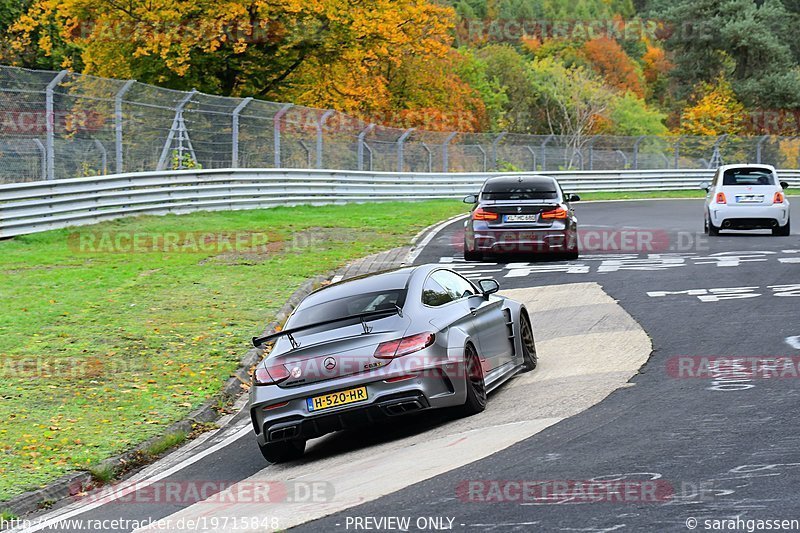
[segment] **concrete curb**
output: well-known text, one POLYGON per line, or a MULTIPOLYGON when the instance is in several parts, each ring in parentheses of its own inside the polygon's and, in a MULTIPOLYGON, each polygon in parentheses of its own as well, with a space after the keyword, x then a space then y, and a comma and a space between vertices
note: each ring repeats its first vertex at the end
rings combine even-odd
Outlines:
MULTIPOLYGON (((205 424, 217 422, 224 413, 219 411, 220 404, 227 406, 232 405, 241 395, 245 394, 250 383, 251 369, 264 357, 264 351, 251 347, 239 361, 239 365, 231 377, 225 383, 220 391, 183 419, 168 426, 162 434, 151 438, 128 451, 100 462, 102 468, 111 468, 114 472, 125 474, 147 464, 152 463, 154 458, 145 452, 149 447, 163 439, 167 435, 179 432, 191 433, 197 424, 205 424)), ((95 480, 89 472, 81 471, 67 474, 59 478, 42 488, 27 492, 5 501, 0 502, 0 511, 6 511, 18 516, 23 516, 39 511, 47 509, 59 501, 96 488, 95 480)), ((268 335, 276 331, 283 324, 294 309, 302 300, 322 284, 331 280, 340 272, 346 272, 351 266, 367 258, 362 258, 352 262, 338 270, 316 276, 305 281, 289 298, 276 314, 274 319, 265 327, 263 335, 268 335)), ((412 245, 428 232, 442 225, 441 222, 432 225, 418 233, 411 241, 412 245)), ((371 263, 374 271, 381 269, 382 264, 380 260, 371 263)))

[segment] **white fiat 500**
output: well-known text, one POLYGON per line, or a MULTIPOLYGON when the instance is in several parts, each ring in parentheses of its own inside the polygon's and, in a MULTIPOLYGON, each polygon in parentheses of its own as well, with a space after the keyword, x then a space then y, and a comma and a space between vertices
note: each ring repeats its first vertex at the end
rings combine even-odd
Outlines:
POLYGON ((790 205, 784 191, 789 185, 779 180, 774 167, 767 165, 728 165, 720 167, 716 172, 711 183, 703 182, 700 187, 707 192, 704 208, 705 233, 711 235, 718 235, 721 230, 771 229, 773 235, 786 236, 790 235, 790 205))

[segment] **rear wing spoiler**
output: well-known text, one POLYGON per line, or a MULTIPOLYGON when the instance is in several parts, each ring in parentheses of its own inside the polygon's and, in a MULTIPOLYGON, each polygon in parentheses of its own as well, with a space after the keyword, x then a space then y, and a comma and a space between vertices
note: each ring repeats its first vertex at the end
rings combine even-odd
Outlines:
POLYGON ((372 329, 365 323, 368 318, 386 317, 397 314, 402 317, 402 310, 398 305, 393 308, 371 311, 328 320, 313 323, 284 330, 262 337, 253 337, 252 342, 256 348, 260 348, 266 343, 285 336, 289 339, 293 349, 301 345, 295 340, 293 335, 302 331, 322 326, 352 320, 360 320, 365 334, 370 333, 372 329))

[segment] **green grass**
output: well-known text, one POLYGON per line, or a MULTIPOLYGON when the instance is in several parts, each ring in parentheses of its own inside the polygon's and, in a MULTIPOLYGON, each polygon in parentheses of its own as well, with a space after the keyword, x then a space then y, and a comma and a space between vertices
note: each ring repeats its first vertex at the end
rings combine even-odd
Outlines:
MULTIPOLYGON (((594 192, 578 193, 582 200, 610 200, 633 199, 670 198, 703 198, 707 195, 703 190, 696 190, 651 191, 602 192, 594 192)), ((800 195, 800 189, 787 189, 787 195, 794 196, 800 195)))
POLYGON ((219 390, 249 346, 248 339, 259 332, 297 287, 310 277, 339 267, 350 260, 404 244, 421 228, 468 209, 458 201, 423 202, 287 208, 124 219, 95 226, 52 231, 0 241, 0 378, 3 384, 0 394, 0 501, 46 483, 69 471, 94 467, 102 460, 164 432, 167 425, 181 418, 219 390), (75 249, 75 233, 86 235, 100 231, 156 234, 177 231, 230 232, 268 232, 272 243, 267 251, 184 253, 88 253, 75 249))
POLYGON ((147 456, 153 457, 157 457, 168 450, 186 441, 188 435, 186 432, 179 431, 175 432, 169 433, 156 440, 145 449, 144 452, 147 456))

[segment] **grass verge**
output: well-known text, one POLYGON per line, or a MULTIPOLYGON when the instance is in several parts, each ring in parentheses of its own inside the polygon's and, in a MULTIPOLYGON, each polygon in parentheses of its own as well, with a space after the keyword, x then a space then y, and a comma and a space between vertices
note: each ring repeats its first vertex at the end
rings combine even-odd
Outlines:
POLYGON ((160 433, 218 391, 237 365, 250 337, 257 334, 297 287, 309 277, 335 269, 350 260, 404 244, 423 227, 468 209, 457 200, 316 207, 305 206, 263 210, 129 218, 88 227, 52 231, 0 241, 0 299, 5 307, 0 315, 0 377, 3 383, 0 407, 0 501, 40 486, 71 470, 95 470, 98 477, 111 475, 98 466, 101 461, 160 433), (211 246, 203 251, 209 237, 180 231, 245 236, 240 247, 211 246), (181 247, 157 252, 124 253, 128 246, 146 247, 145 241, 160 236, 181 247), (263 233, 269 236, 267 245, 248 248, 263 233), (124 238, 149 236, 136 245, 124 238))

